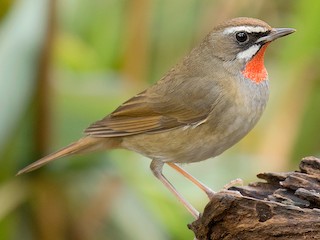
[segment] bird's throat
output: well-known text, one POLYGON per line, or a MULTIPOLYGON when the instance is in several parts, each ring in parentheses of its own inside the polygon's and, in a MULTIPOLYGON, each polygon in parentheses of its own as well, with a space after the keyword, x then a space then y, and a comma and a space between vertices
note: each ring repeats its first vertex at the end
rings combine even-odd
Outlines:
POLYGON ((243 76, 255 82, 255 83, 259 83, 267 79, 268 75, 267 71, 264 65, 264 56, 266 49, 269 44, 268 42, 267 44, 263 45, 254 57, 246 64, 245 68, 242 72, 243 76))

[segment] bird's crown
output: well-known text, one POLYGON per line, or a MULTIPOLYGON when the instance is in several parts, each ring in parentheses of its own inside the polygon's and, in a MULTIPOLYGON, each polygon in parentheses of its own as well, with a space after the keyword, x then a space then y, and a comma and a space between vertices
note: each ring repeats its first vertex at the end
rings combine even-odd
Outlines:
POLYGON ((221 24, 214 28, 212 32, 209 35, 209 41, 211 44, 213 51, 213 55, 225 62, 234 62, 233 67, 238 63, 239 70, 235 67, 235 71, 241 70, 243 76, 257 82, 267 79, 267 73, 264 66, 263 59, 264 53, 269 43, 283 36, 293 33, 296 30, 289 28, 273 28, 263 21, 258 19, 241 17, 232 19, 221 24))

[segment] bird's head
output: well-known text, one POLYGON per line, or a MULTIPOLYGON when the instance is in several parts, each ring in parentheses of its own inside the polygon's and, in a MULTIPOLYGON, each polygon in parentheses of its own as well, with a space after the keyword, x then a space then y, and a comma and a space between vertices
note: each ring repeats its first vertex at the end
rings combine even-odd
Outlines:
POLYGON ((212 52, 214 56, 222 61, 230 73, 234 74, 238 74, 239 72, 246 78, 258 83, 267 79, 267 72, 264 66, 264 54, 269 43, 279 38, 295 32, 295 29, 289 28, 272 28, 266 23, 260 20, 251 18, 235 18, 217 26, 208 36, 207 40, 213 50, 212 52))

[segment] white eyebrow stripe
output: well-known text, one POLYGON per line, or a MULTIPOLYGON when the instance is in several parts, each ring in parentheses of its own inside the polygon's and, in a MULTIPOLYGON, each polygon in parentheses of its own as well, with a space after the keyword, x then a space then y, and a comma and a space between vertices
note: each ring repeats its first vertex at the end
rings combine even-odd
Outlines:
POLYGON ((228 34, 237 32, 241 32, 241 31, 249 33, 256 32, 254 33, 263 32, 267 32, 268 30, 267 28, 259 26, 235 26, 237 27, 232 27, 226 28, 223 32, 223 34, 228 34))
POLYGON ((247 61, 253 57, 258 51, 260 48, 260 46, 256 44, 243 51, 238 53, 236 57, 238 59, 245 59, 243 60, 247 61))

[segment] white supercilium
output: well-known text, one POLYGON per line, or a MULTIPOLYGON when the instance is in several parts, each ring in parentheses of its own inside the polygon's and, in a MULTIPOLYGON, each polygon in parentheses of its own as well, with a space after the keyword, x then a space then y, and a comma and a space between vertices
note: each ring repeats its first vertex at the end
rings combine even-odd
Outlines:
POLYGON ((250 33, 254 32, 256 33, 263 32, 267 32, 268 30, 269 29, 259 26, 238 26, 234 27, 231 27, 227 28, 222 32, 225 34, 229 34, 237 32, 245 32, 250 33))

